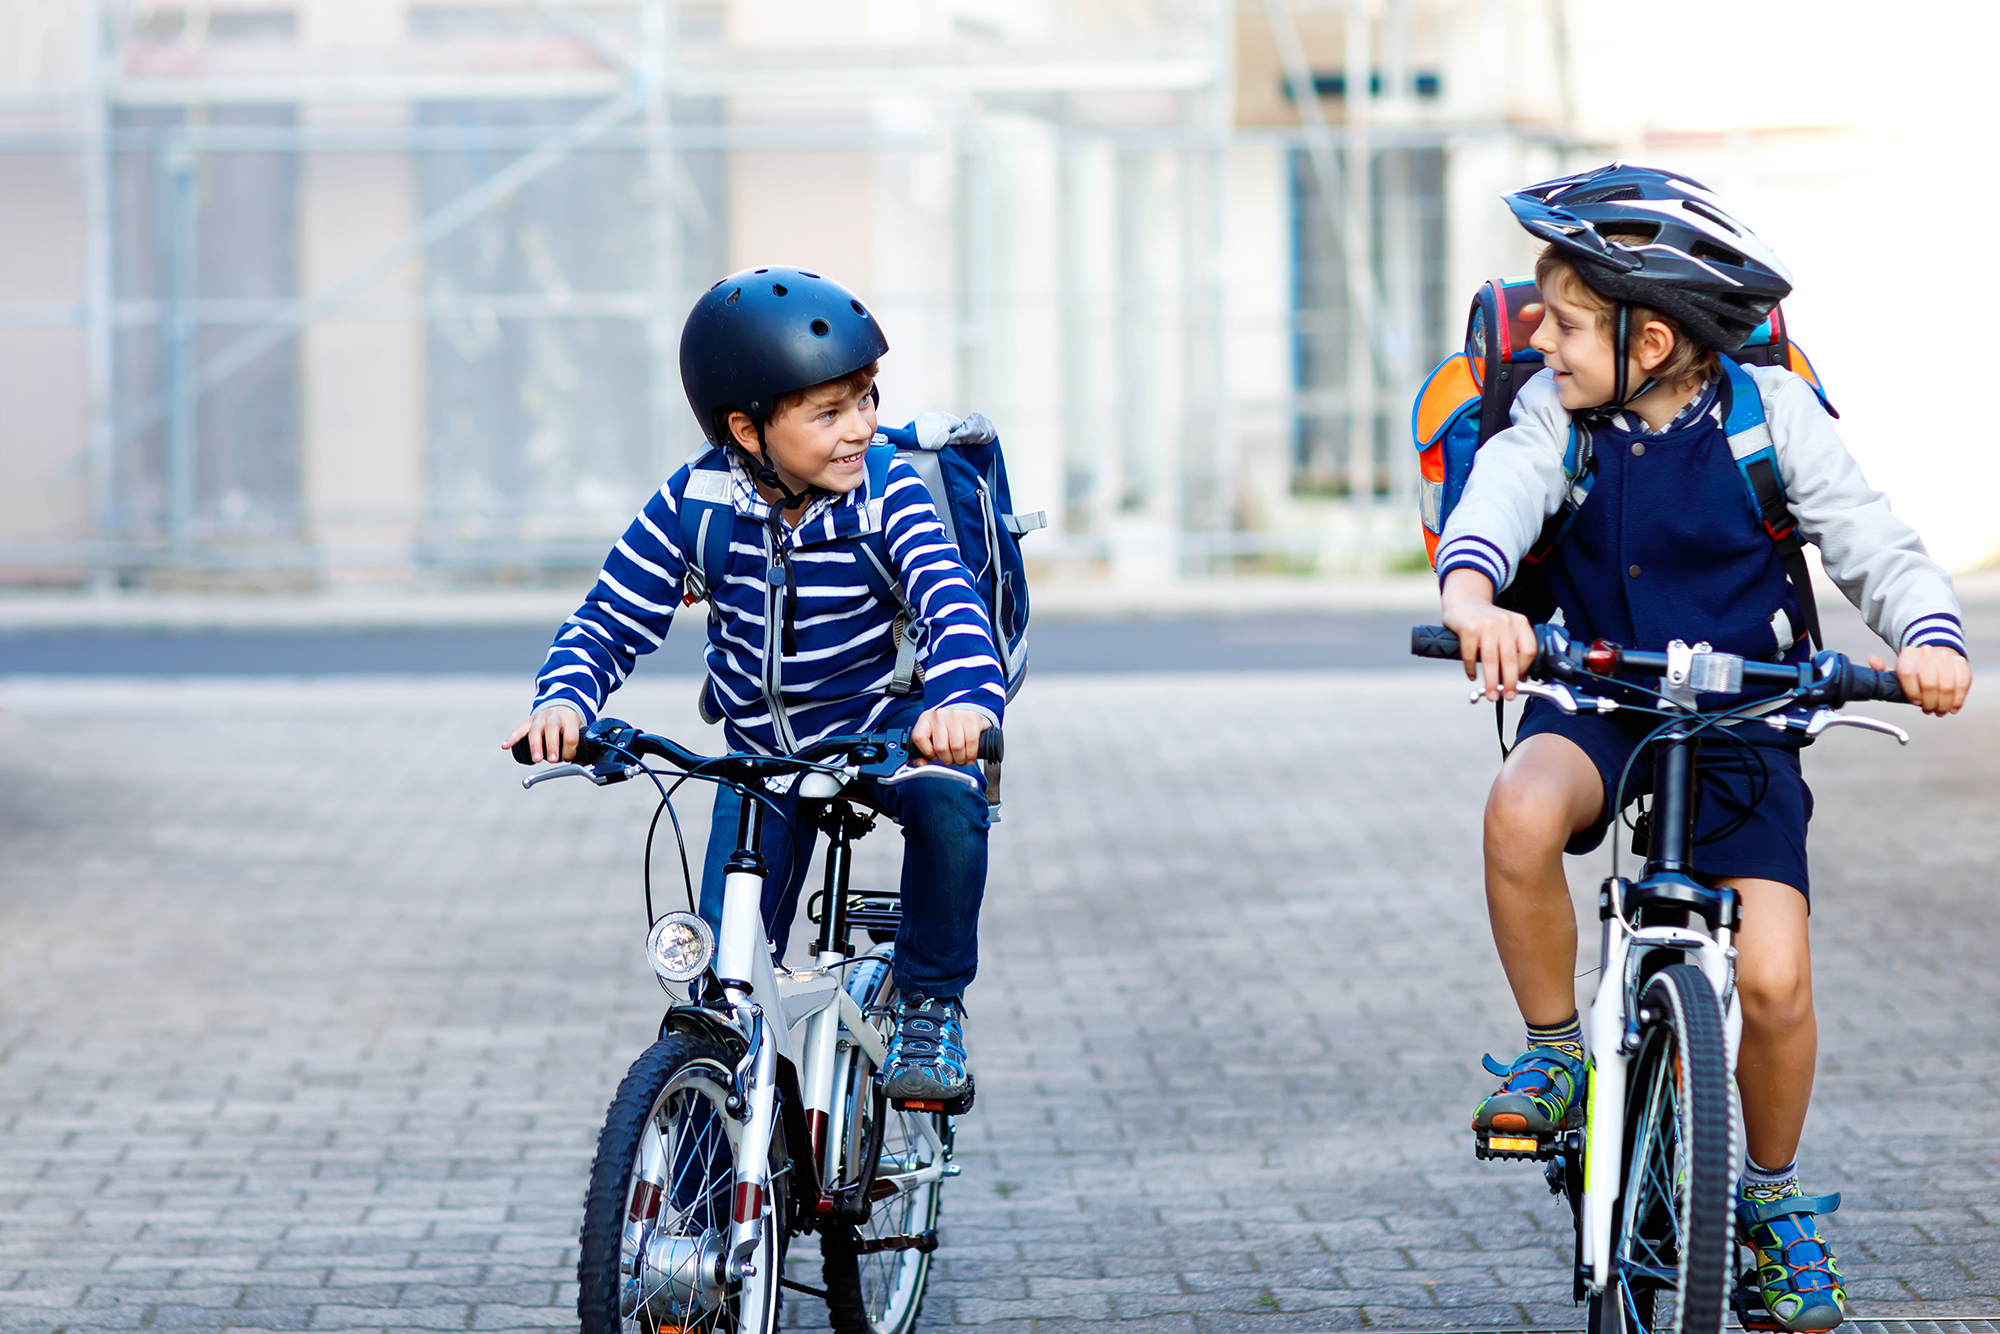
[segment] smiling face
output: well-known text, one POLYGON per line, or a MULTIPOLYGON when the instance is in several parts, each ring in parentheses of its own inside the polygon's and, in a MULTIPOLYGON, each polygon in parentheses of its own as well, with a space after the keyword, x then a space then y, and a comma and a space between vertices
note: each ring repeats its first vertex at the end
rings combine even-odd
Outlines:
MULTIPOLYGON (((1610 315, 1606 309, 1579 301, 1581 283, 1565 265, 1547 270, 1539 265, 1537 283, 1544 314, 1530 342, 1555 374, 1561 405, 1573 413, 1609 404, 1616 391, 1616 367, 1610 315)), ((1643 307, 1632 306, 1632 326, 1628 334, 1627 395, 1671 361, 1680 341, 1675 329, 1643 307)), ((1663 387, 1670 392, 1648 391, 1635 400, 1641 415, 1650 421, 1654 410, 1676 396, 1683 404, 1704 380, 1698 371, 1663 387)))
MULTIPOLYGON (((838 495, 860 487, 866 472, 865 453, 877 430, 876 397, 872 378, 850 377, 809 388, 779 409, 765 422, 764 439, 772 463, 787 488, 794 492, 815 488, 838 495)), ((731 413, 728 425, 738 444, 753 456, 759 452, 756 428, 745 414, 731 413)), ((768 502, 781 499, 758 483, 760 492, 768 502)), ((794 519, 803 513, 803 508, 789 512, 794 519)))
POLYGON ((1609 329, 1602 324, 1596 312, 1566 298, 1554 283, 1540 288, 1544 304, 1544 316, 1529 343, 1544 356, 1545 364, 1554 372, 1562 406, 1573 413, 1609 403, 1615 391, 1615 359, 1609 329))

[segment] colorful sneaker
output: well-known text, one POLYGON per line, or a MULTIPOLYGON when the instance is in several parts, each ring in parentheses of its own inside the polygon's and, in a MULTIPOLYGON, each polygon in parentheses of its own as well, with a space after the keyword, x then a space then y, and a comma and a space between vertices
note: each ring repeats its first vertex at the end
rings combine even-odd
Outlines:
POLYGON ((1563 1128, 1572 1108, 1580 1106, 1586 1078, 1584 1062, 1559 1048, 1538 1046, 1528 1048, 1508 1066, 1502 1066, 1489 1054, 1481 1060, 1486 1071, 1503 1079, 1502 1087, 1484 1099, 1476 1110, 1472 1124, 1474 1131, 1509 1136, 1547 1136, 1563 1128))
POLYGON ((1764 1311, 1745 1313, 1745 1328, 1762 1326, 1799 1334, 1832 1330, 1846 1319, 1846 1296, 1832 1249, 1819 1234, 1814 1216, 1834 1212, 1840 1203, 1838 1193, 1807 1198, 1793 1181, 1781 1196, 1771 1199, 1743 1198, 1737 1206, 1738 1239, 1754 1252, 1756 1268, 1743 1276, 1742 1286, 1761 1298, 1764 1311), (1767 1314, 1769 1323, 1760 1320, 1753 1326, 1749 1317, 1767 1314))
POLYGON ((895 1010, 896 1030, 888 1046, 888 1061, 883 1079, 886 1096, 895 1101, 956 1102, 970 1097, 974 1079, 968 1069, 961 1020, 962 1008, 958 999, 926 998, 900 1001, 895 1010))

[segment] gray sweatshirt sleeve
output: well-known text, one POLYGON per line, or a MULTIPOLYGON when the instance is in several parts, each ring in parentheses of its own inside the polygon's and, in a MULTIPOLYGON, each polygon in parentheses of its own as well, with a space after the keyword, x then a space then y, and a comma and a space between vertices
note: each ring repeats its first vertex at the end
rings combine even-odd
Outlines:
POLYGON ((1495 434, 1478 451, 1466 488, 1446 523, 1436 555, 1440 581, 1454 569, 1471 568, 1489 576, 1497 592, 1512 583, 1520 558, 1531 549, 1548 517, 1559 509, 1568 485, 1563 466, 1570 430, 1570 416, 1560 403, 1552 372, 1543 370, 1521 387, 1512 406, 1509 427, 1495 434))
POLYGON ((1917 644, 1941 644, 1965 653, 1959 606, 1948 573, 1929 557, 1917 533, 1893 514, 1887 497, 1870 486, 1809 384, 1795 374, 1778 367, 1746 367, 1756 380, 1769 423, 1781 481, 1801 534, 1820 549, 1824 571, 1861 612, 1870 628, 1898 650, 1917 644))

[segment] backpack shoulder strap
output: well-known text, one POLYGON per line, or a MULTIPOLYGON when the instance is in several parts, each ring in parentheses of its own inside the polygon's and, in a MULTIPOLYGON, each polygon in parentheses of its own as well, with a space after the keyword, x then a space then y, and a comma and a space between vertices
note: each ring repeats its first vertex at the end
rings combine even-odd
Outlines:
POLYGON ((1815 651, 1824 643, 1802 539, 1792 516, 1777 464, 1776 453, 1760 392, 1749 372, 1729 357, 1718 357, 1725 376, 1721 388, 1724 429, 1733 458, 1743 478, 1760 523, 1779 550, 1805 618, 1804 628, 1815 651))
POLYGON ((858 543, 860 573, 877 602, 899 608, 900 614, 893 632, 896 642, 896 660, 889 693, 899 696, 914 694, 919 680, 917 656, 926 634, 915 607, 910 603, 895 572, 886 537, 883 509, 890 467, 898 453, 896 444, 880 435, 866 452, 867 482, 870 496, 871 524, 858 543))
POLYGON ((725 575, 734 512, 733 481, 725 450, 713 448, 690 467, 686 489, 678 504, 681 545, 687 569, 683 590, 684 602, 709 599, 711 620, 716 616, 710 591, 725 575))

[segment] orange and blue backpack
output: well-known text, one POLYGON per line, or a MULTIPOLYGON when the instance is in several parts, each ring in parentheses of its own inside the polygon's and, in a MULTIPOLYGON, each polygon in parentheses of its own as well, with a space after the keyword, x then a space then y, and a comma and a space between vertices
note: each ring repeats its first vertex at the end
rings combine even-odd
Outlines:
MULTIPOLYGON (((1509 425, 1512 404, 1522 385, 1543 368, 1543 356, 1528 343, 1544 315, 1539 292, 1533 278, 1491 279, 1480 288, 1471 308, 1464 350, 1447 357, 1426 380, 1412 407, 1412 437, 1420 462, 1419 497, 1425 549, 1434 569, 1441 535, 1467 484, 1480 446, 1509 425)), ((1790 340, 1781 307, 1775 307, 1738 352, 1718 358, 1726 376, 1721 389, 1725 434, 1759 520, 1781 553, 1805 614, 1806 629, 1816 649, 1822 641, 1802 540, 1789 511, 1759 393, 1743 364, 1786 367, 1809 382, 1830 415, 1837 416, 1805 354, 1790 340)), ((1570 491, 1522 562, 1522 572, 1501 600, 1538 620, 1553 608, 1536 568, 1567 532, 1595 477, 1587 431, 1573 423, 1564 463, 1570 491)))

